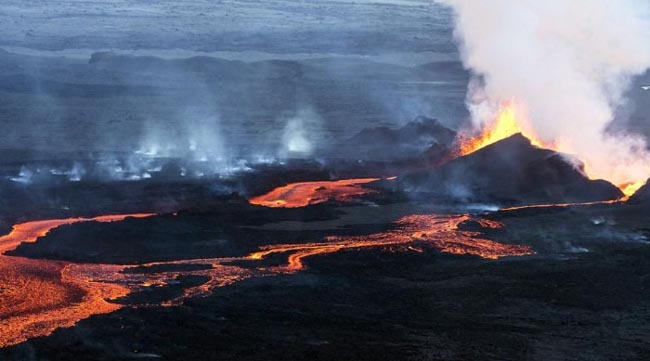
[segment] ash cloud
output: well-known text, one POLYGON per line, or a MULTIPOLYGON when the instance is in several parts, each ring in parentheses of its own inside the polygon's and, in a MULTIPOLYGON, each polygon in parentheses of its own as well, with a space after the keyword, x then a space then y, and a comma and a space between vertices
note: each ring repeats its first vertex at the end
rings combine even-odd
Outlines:
POLYGON ((612 133, 607 129, 618 111, 626 102, 624 95, 634 77, 645 72, 650 66, 650 2, 642 0, 609 1, 605 0, 548 1, 525 0, 516 2, 503 0, 480 2, 468 0, 439 0, 454 9, 456 20, 455 35, 460 43, 463 62, 476 76, 470 84, 467 98, 474 125, 478 127, 492 119, 500 102, 514 100, 527 120, 522 126, 526 131, 536 134, 547 142, 556 144, 560 150, 574 154, 586 162, 589 174, 593 177, 607 179, 618 185, 645 180, 650 174, 650 155, 646 138, 622 129, 612 133))

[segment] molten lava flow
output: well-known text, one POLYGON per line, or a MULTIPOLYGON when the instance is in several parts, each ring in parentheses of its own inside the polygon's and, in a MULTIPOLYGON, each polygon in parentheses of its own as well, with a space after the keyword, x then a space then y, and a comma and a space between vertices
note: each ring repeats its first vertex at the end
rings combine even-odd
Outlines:
MULTIPOLYGON (((442 252, 457 254, 467 254, 489 259, 496 259, 511 256, 521 256, 534 254, 533 250, 528 246, 504 244, 481 238, 481 232, 460 230, 459 226, 463 223, 474 219, 468 215, 451 215, 447 216, 431 215, 413 215, 402 218, 397 222, 405 227, 401 230, 396 231, 401 237, 405 234, 411 238, 430 244, 442 252)), ((477 218, 476 222, 484 228, 494 229, 503 228, 503 223, 477 218)))
MULTIPOLYGON (((404 245, 415 242, 422 242, 446 253, 475 255, 483 258, 494 259, 509 256, 518 256, 529 255, 534 253, 530 247, 518 245, 507 245, 485 239, 478 238, 481 233, 472 231, 463 231, 458 228, 461 223, 471 220, 470 215, 412 215, 404 217, 397 221, 398 229, 366 236, 333 236, 327 237, 327 242, 317 243, 278 245, 269 246, 258 252, 250 254, 247 258, 256 260, 261 259, 271 254, 291 252, 286 269, 290 271, 296 271, 305 268, 301 260, 307 257, 319 254, 333 253, 343 249, 355 249, 373 247, 382 247, 398 245, 404 245)), ((485 228, 501 228, 503 224, 479 218, 478 223, 485 228)))
POLYGON ((586 206, 602 204, 613 204, 618 203, 625 200, 623 199, 615 199, 617 200, 594 201, 588 202, 566 203, 544 204, 540 204, 517 206, 502 208, 500 208, 499 211, 507 212, 512 211, 528 209, 535 209, 552 208, 557 207, 564 208, 576 206, 586 206))
POLYGON ((251 204, 277 208, 296 208, 325 202, 332 199, 339 201, 349 201, 355 197, 366 194, 375 193, 375 190, 360 187, 359 185, 374 182, 380 180, 379 178, 362 178, 360 179, 349 179, 334 181, 321 181, 292 183, 285 186, 279 187, 266 194, 248 199, 251 204))
MULTIPOLYGON (((358 249, 374 247, 397 247, 406 250, 422 253, 424 246, 428 245, 443 252, 457 254, 469 254, 491 259, 509 256, 521 256, 535 253, 529 247, 503 244, 480 238, 481 232, 460 230, 459 225, 472 219, 484 229, 502 228, 501 223, 483 219, 474 219, 468 215, 410 215, 397 220, 397 229, 365 236, 330 236, 323 242, 267 246, 247 257, 213 258, 159 262, 132 266, 101 264, 79 264, 55 261, 29 259, 0 255, 0 347, 17 344, 30 338, 47 335, 60 327, 68 327, 91 315, 112 312, 124 306, 108 302, 113 299, 144 290, 178 283, 180 276, 203 276, 207 281, 201 285, 185 288, 181 296, 154 305, 180 305, 186 298, 207 295, 216 288, 231 284, 252 277, 258 277, 297 272, 305 268, 304 260, 312 256, 333 253, 345 249, 358 249), (268 255, 287 253, 287 264, 279 267, 240 267, 231 262, 236 261, 265 259, 268 255), (138 267, 146 268, 167 266, 170 270, 146 271, 138 272, 138 267), (201 265, 197 267, 181 267, 188 265, 201 265)), ((150 214, 99 216, 91 219, 77 218, 29 222, 16 225, 10 234, 0 238, 0 248, 5 251, 15 248, 21 241, 32 242, 57 226, 87 221, 109 222, 121 220, 127 217, 146 217, 150 214)))
MULTIPOLYGON (((91 218, 78 218, 35 221, 15 225, 11 233, 0 238, 0 347, 16 344, 32 337, 48 335, 57 328, 71 326, 80 320, 95 314, 111 312, 119 308, 119 305, 106 302, 107 299, 119 297, 129 292, 126 288, 113 284, 93 283, 88 280, 81 281, 67 278, 65 275, 68 264, 56 261, 27 259, 2 255, 2 253, 15 249, 21 242, 32 242, 48 233, 52 229, 62 225, 88 221, 105 222, 119 221, 129 217, 146 217, 152 214, 129 214, 127 215, 114 215, 91 218)), ((102 267, 92 265, 88 267, 102 267)))
POLYGON ((0 255, 15 248, 21 243, 28 243, 35 242, 37 238, 45 236, 51 229, 64 225, 82 222, 106 222, 121 221, 128 217, 139 218, 148 217, 154 215, 150 213, 139 213, 135 214, 107 215, 90 218, 79 218, 57 219, 27 222, 15 225, 10 234, 0 237, 0 255))

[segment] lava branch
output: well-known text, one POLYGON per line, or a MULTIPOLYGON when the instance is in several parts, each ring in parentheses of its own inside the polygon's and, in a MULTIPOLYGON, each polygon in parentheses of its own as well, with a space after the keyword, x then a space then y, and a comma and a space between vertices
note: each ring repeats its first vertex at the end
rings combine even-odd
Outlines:
MULTIPOLYGON (((185 289, 183 296, 164 302, 163 306, 178 305, 186 298, 206 295, 214 289, 255 276, 265 276, 296 272, 305 269, 304 260, 309 257, 337 252, 344 249, 357 249, 398 245, 406 245, 416 242, 427 243, 443 252, 457 254, 469 254, 491 259, 509 256, 521 256, 535 253, 529 247, 503 244, 479 238, 480 233, 459 230, 458 225, 472 218, 467 215, 438 216, 434 215, 411 215, 397 221, 398 229, 366 236, 328 236, 325 242, 268 246, 245 257, 201 259, 151 263, 133 266, 102 264, 81 264, 44 260, 37 260, 0 255, 0 283, 12 290, 0 293, 0 348, 25 341, 30 338, 48 335, 57 328, 71 326, 93 314, 110 313, 124 306, 108 301, 148 287, 164 286, 181 275, 201 275, 209 277, 205 284, 185 289), (153 274, 130 274, 122 272, 128 268, 167 264, 210 264, 210 269, 191 271, 165 272, 153 274), (290 252, 285 266, 266 268, 248 269, 228 264, 235 260, 261 260, 271 254, 290 252), (18 304, 24 305, 19 309, 13 308, 18 304), (12 287, 18 280, 21 285, 12 287)), ((58 226, 88 221, 107 222, 122 220, 128 217, 146 217, 152 214, 103 216, 94 218, 75 218, 29 222, 16 225, 10 234, 0 238, 0 247, 5 252, 16 247, 22 242, 32 242, 58 226)), ((501 228, 501 224, 487 220, 477 220, 485 228, 501 228)))
MULTIPOLYGON (((124 286, 93 281, 87 277, 79 278, 71 277, 69 271, 70 263, 55 261, 5 256, 6 252, 14 249, 23 242, 34 242, 56 227, 81 222, 106 222, 121 221, 128 217, 147 217, 154 214, 126 214, 124 215, 110 215, 91 218, 77 218, 34 221, 15 225, 10 233, 0 238, 0 314, 0 347, 16 344, 33 337, 48 335, 57 328, 73 326, 80 320, 96 314, 113 312, 122 306, 105 301, 123 296, 130 292, 124 286)), ((90 274, 97 273, 97 268, 106 267, 102 265, 87 265, 90 274)))
MULTIPOLYGON (((476 255, 483 258, 494 259, 511 256, 521 256, 534 254, 533 250, 527 246, 504 244, 489 240, 480 238, 481 232, 459 230, 460 224, 473 219, 468 215, 411 215, 403 217, 397 221, 398 229, 364 236, 330 236, 326 238, 326 242, 297 245, 293 244, 268 246, 257 252, 251 254, 246 258, 254 260, 260 260, 271 254, 290 252, 295 252, 289 255, 287 266, 282 267, 288 271, 295 271, 304 269, 303 259, 314 255, 332 253, 345 249, 356 249, 372 247, 383 247, 397 245, 404 245, 416 242, 428 244, 444 253, 476 255)), ((478 218, 477 222, 484 228, 494 229, 504 227, 501 223, 478 218)))
POLYGON ((339 201, 349 201, 355 197, 367 194, 376 193, 376 190, 361 187, 360 185, 371 183, 381 180, 380 178, 363 178, 359 179, 348 179, 333 181, 319 181, 292 183, 281 187, 276 188, 265 194, 251 198, 249 201, 252 204, 275 208, 295 208, 322 203, 332 199, 339 201))

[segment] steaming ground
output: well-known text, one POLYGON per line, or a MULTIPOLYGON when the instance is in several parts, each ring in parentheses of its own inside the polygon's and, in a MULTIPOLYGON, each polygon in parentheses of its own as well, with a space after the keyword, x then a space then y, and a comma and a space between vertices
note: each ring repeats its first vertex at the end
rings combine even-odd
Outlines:
POLYGON ((440 62, 408 67, 374 62, 361 59, 335 58, 288 61, 243 62, 204 57, 169 60, 151 57, 131 57, 97 53, 90 59, 49 58, 20 55, 0 51, 0 108, 6 128, 1 139, 2 148, 27 149, 55 152, 100 150, 149 153, 153 155, 185 157, 191 153, 196 156, 235 158, 239 156, 274 157, 291 147, 286 130, 301 130, 308 145, 302 145, 299 150, 324 148, 339 140, 349 138, 361 129, 382 125, 396 126, 412 120, 419 115, 436 114, 439 119, 455 125, 465 112, 463 102, 467 75, 458 62, 440 62))
MULTIPOLYGON (((32 261, 131 264, 192 259, 198 264, 163 264, 138 267, 132 270, 155 278, 168 274, 163 283, 142 284, 137 292, 115 302, 129 306, 116 312, 83 320, 74 326, 0 351, 1 360, 140 359, 191 360, 332 360, 646 360, 650 350, 650 283, 649 218, 650 183, 628 202, 611 202, 622 194, 610 183, 590 180, 554 152, 536 149, 518 135, 449 164, 456 129, 470 122, 465 104, 470 73, 463 67, 452 33, 452 11, 430 1, 157 1, 131 0, 30 2, 6 0, 0 4, 0 192, 0 234, 9 233, 13 224, 32 220, 140 212, 159 213, 150 218, 107 224, 86 223, 56 229, 32 244, 23 244, 12 254, 32 261), (471 256, 445 254, 422 243, 423 232, 405 246, 339 250, 303 258, 307 268, 295 274, 250 279, 219 288, 171 307, 154 306, 210 281, 204 276, 171 276, 215 267, 204 257, 243 256, 267 246, 324 241, 329 236, 367 236, 396 230, 403 215, 478 213, 489 222, 462 222, 462 231, 484 233, 487 241, 532 248, 537 254, 494 261, 471 256), (390 178, 370 184, 364 197, 293 209, 274 209, 250 205, 247 199, 290 183, 349 178, 390 178), (564 201, 608 201, 599 205, 543 207, 498 211, 501 206, 564 201)), ((650 135, 649 72, 631 80, 627 102, 616 109, 616 119, 607 129, 650 135)), ((257 265, 273 267, 288 263, 289 253, 277 252, 257 265)), ((545 63, 530 71, 543 80, 550 67, 545 63)), ((240 259, 235 266, 253 270, 256 265, 240 259)), ((321 185, 313 193, 327 193, 321 185)))
POLYGON ((19 1, 3 2, 0 14, 2 38, 0 46, 29 57, 0 53, 0 108, 8 132, 0 140, 0 148, 27 148, 51 151, 88 150, 132 151, 142 149, 183 156, 192 143, 217 157, 238 157, 239 153, 266 158, 286 153, 283 131, 297 115, 311 113, 314 117, 299 122, 312 144, 299 149, 315 148, 349 136, 368 126, 401 124, 419 115, 434 115, 455 125, 465 115, 462 96, 465 73, 460 66, 438 66, 437 75, 423 74, 420 66, 433 62, 459 61, 451 36, 450 11, 428 1, 328 2, 228 2, 192 1, 183 3, 130 1, 80 2, 58 1, 28 5, 19 1), (163 69, 150 69, 161 61, 149 57, 139 64, 88 65, 92 53, 108 50, 120 54, 178 59, 199 58, 174 61, 163 69), (200 135, 217 139, 209 144, 193 139, 200 135))
MULTIPOLYGON (((25 185, 8 179, 0 213, 15 217, 4 221, 5 234, 16 217, 47 218, 151 209, 160 215, 114 223, 82 223, 54 230, 32 244, 22 244, 11 256, 86 264, 138 264, 168 260, 172 263, 143 265, 129 272, 154 279, 165 278, 163 283, 139 283, 137 292, 115 301, 126 307, 106 315, 96 315, 67 328, 0 350, 0 358, 9 360, 130 359, 134 358, 199 360, 212 359, 262 360, 274 359, 439 360, 569 359, 584 360, 643 360, 650 349, 648 302, 648 196, 632 203, 611 203, 580 207, 563 206, 494 212, 494 206, 446 203, 417 194, 408 196, 391 187, 396 179, 367 185, 379 190, 349 203, 327 202, 306 208, 280 209, 254 206, 238 194, 223 195, 235 190, 257 195, 291 182, 328 179, 335 170, 310 161, 262 164, 228 178, 171 176, 172 172, 151 171, 153 177, 131 181, 73 181, 70 174, 55 174, 64 180, 25 185), (495 261, 467 255, 448 255, 426 245, 427 232, 412 234, 408 244, 371 248, 356 248, 304 258, 307 268, 295 274, 254 278, 217 288, 169 307, 158 306, 192 288, 204 289, 210 277, 194 275, 173 276, 179 272, 206 272, 216 266, 207 257, 243 256, 260 248, 288 244, 307 245, 333 235, 363 240, 375 234, 400 229, 395 221, 405 215, 462 213, 479 212, 488 222, 469 221, 460 224, 462 231, 486 234, 482 244, 495 242, 516 247, 532 247, 536 254, 495 261), (173 264, 186 258, 198 264, 173 264)), ((571 185, 577 172, 566 173, 566 160, 545 156, 550 152, 534 148, 518 135, 447 164, 465 164, 462 175, 481 168, 486 179, 507 186, 497 180, 513 176, 540 159, 525 154, 544 152, 544 174, 560 170, 559 185, 571 185), (516 153, 530 159, 504 163, 492 153, 500 151, 505 159, 516 153)), ((434 159, 441 146, 453 140, 453 132, 432 119, 421 119, 398 129, 372 128, 351 137, 369 144, 378 139, 392 139, 395 150, 416 135, 441 141, 426 152, 403 162, 411 166, 434 159)), ((346 171, 352 174, 371 171, 389 172, 368 162, 353 162, 346 171)), ((262 268, 283 265, 290 259, 285 251, 262 260, 262 268)), ((255 263, 242 259, 231 262, 244 271, 256 269, 255 263)), ((533 185, 536 190, 545 190, 544 182, 533 185)))
MULTIPOLYGON (((305 121, 305 131, 313 149, 347 137, 364 128, 382 125, 400 125, 420 115, 439 119, 453 129, 469 120, 464 100, 468 75, 459 64, 458 48, 452 36, 453 16, 451 9, 430 1, 226 2, 196 1, 155 3, 134 1, 52 1, 31 5, 21 1, 4 1, 0 13, 1 47, 20 56, 0 52, 0 109, 5 126, 0 142, 0 148, 25 148, 51 151, 84 150, 134 151, 160 149, 172 143, 174 155, 185 155, 192 143, 222 157, 237 158, 241 152, 267 158, 287 153, 284 131, 297 114, 309 112, 316 116, 305 121), (147 62, 136 69, 124 64, 115 68, 90 66, 87 60, 98 51, 112 51, 118 54, 177 59, 163 70, 143 74, 147 62), (220 139, 208 145, 192 140, 192 131, 203 126, 197 133, 220 139), (191 61, 180 60, 199 56, 209 56, 191 61), (220 65, 205 65, 213 61, 220 65)), ((640 87, 650 84, 648 73, 633 81, 629 93, 631 101, 621 106, 611 129, 650 135, 648 108, 650 94, 640 87)), ((533 70, 544 78, 543 66, 533 70)), ((160 63, 159 59, 147 58, 149 62, 160 63)))

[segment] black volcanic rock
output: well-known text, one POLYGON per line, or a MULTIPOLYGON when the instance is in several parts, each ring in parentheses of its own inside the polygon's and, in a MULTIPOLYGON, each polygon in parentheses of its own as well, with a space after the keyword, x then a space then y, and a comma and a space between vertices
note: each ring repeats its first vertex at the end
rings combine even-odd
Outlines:
POLYGON ((627 202, 633 204, 645 204, 650 205, 650 179, 648 179, 645 185, 644 185, 640 188, 631 196, 630 197, 627 202))
POLYGON ((421 138, 431 139, 436 143, 451 144, 455 138, 456 133, 443 125, 437 120, 422 116, 420 116, 400 128, 394 129, 386 127, 367 128, 361 131, 348 140, 351 142, 357 142, 363 144, 378 142, 390 145, 391 144, 413 142, 421 138))
POLYGON ((472 153, 456 159, 438 168, 409 174, 401 180, 403 188, 408 191, 433 193, 444 198, 451 198, 458 201, 479 202, 498 202, 508 204, 583 202, 616 199, 622 197, 620 190, 605 180, 589 180, 580 169, 582 165, 563 154, 554 151, 533 146, 522 134, 517 134, 472 153))
POLYGON ((442 164, 454 156, 451 150, 452 148, 448 145, 434 144, 424 151, 419 157, 419 162, 425 166, 437 166, 442 164))
POLYGON ((437 120, 421 116, 399 128, 379 127, 364 129, 340 145, 338 151, 342 151, 348 154, 352 154, 359 159, 390 160, 401 159, 418 156, 430 149, 435 149, 437 153, 446 155, 456 136, 456 132, 446 127, 437 120))

